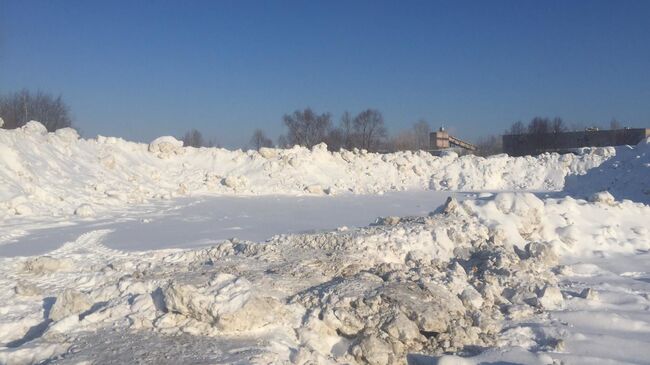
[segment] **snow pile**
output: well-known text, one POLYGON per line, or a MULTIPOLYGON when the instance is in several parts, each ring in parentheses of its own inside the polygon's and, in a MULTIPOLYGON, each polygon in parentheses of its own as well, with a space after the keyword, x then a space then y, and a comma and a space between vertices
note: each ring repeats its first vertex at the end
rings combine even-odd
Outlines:
POLYGON ((605 162, 597 168, 590 170, 586 175, 567 177, 566 188, 567 192, 588 198, 591 194, 603 191, 608 191, 617 199, 628 199, 641 202, 650 203, 650 137, 635 146, 624 146, 616 148, 616 156, 605 162))
POLYGON ((548 199, 542 200, 529 193, 501 193, 494 197, 463 201, 462 206, 476 213, 484 224, 508 238, 511 243, 522 248, 524 242, 538 242, 553 249, 556 254, 574 257, 590 257, 594 255, 605 256, 616 254, 633 254, 639 250, 650 250, 650 230, 647 225, 647 219, 650 215, 650 206, 625 200, 620 202, 607 197, 607 193, 595 195, 600 198, 593 202, 566 197, 561 199, 548 199))
POLYGON ((106 231, 89 232, 45 256, 0 259, 0 286, 15 289, 0 292, 0 363, 34 363, 57 356, 72 362, 153 362, 157 352, 110 351, 126 341, 122 335, 128 329, 130 346, 150 348, 166 344, 162 352, 180 362, 196 362, 404 364, 408 354, 441 355, 445 353, 466 354, 477 348, 517 345, 530 350, 559 350, 562 346, 562 334, 539 329, 536 335, 526 325, 546 318, 548 312, 567 307, 568 299, 593 300, 594 295, 570 294, 558 281, 558 253, 580 257, 650 249, 650 239, 644 217, 650 216, 650 207, 640 203, 608 201, 590 202, 570 198, 541 200, 527 193, 507 193, 459 202, 451 199, 439 213, 424 217, 387 217, 366 228, 312 234, 280 235, 263 244, 233 239, 205 249, 128 253, 108 249, 100 243, 106 231), (45 357, 24 358, 25 349, 45 357))
POLYGON ((120 208, 154 199, 164 199, 191 194, 217 194, 226 195, 380 193, 387 191, 413 189, 458 190, 511 190, 515 189, 560 190, 566 176, 583 174, 610 158, 614 153, 612 148, 596 148, 583 155, 546 154, 535 157, 510 157, 503 155, 486 158, 471 156, 458 157, 454 152, 440 158, 425 152, 403 152, 388 154, 372 154, 363 150, 328 152, 324 143, 309 150, 300 146, 285 150, 265 148, 259 151, 231 151, 223 149, 182 147, 182 143, 172 137, 160 137, 148 145, 124 141, 119 138, 101 136, 96 139, 80 139, 76 131, 66 128, 49 134, 38 122, 29 122, 24 127, 13 130, 0 130, 0 218, 16 215, 51 215, 88 217, 111 208, 120 208))

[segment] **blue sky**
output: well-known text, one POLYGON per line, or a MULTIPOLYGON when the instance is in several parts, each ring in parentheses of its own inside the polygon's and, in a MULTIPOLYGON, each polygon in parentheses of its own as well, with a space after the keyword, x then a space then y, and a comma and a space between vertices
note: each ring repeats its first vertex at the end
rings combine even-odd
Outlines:
POLYGON ((650 126, 650 1, 382 1, 29 1, 0 0, 0 94, 24 88, 62 94, 72 109, 75 123, 86 136, 115 135, 145 142, 159 135, 182 135, 188 128, 197 128, 230 148, 246 144, 254 128, 260 127, 274 138, 282 132, 281 115, 306 106, 332 113, 336 122, 345 109, 355 113, 369 107, 382 111, 390 132, 396 132, 423 118, 435 127, 444 124, 468 140, 487 134, 498 134, 512 122, 537 116, 562 117, 569 123, 607 123, 614 117, 632 126, 650 126))

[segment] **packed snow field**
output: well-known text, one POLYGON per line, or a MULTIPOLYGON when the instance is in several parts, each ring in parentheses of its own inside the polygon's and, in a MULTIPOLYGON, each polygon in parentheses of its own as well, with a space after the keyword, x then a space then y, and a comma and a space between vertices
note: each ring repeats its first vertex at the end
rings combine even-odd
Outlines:
POLYGON ((192 248, 209 245, 235 236, 240 239, 261 242, 277 234, 308 233, 331 230, 345 226, 358 227, 367 225, 381 216, 427 215, 433 207, 441 206, 449 196, 454 196, 460 199, 476 195, 427 190, 429 191, 416 191, 388 192, 381 195, 289 196, 258 196, 254 197, 220 196, 187 197, 154 202, 132 207, 127 211, 97 213, 93 218, 72 216, 62 221, 53 222, 46 218, 33 218, 28 224, 20 219, 5 223, 4 237, 0 241, 0 257, 17 256, 28 256, 44 254, 90 230, 110 230, 101 243, 110 248, 131 251, 137 251, 166 248, 192 248))
MULTIPOLYGON (((110 138, 83 140, 70 128, 47 134, 39 123, 32 122, 20 130, 0 131, 0 248, 12 247, 12 254, 0 260, 0 364, 221 363, 479 364, 497 362, 535 364, 649 363, 650 351, 650 140, 631 147, 587 149, 576 155, 545 154, 538 157, 437 157, 424 153, 371 154, 364 151, 327 152, 326 147, 237 151, 185 148, 169 136, 146 145, 110 138), (221 226, 212 209, 236 210, 221 201, 247 195, 248 199, 280 199, 277 194, 295 198, 355 200, 360 193, 378 200, 388 196, 379 219, 353 220, 322 203, 307 205, 309 209, 342 216, 337 221, 314 217, 313 227, 292 224, 279 230, 255 230, 259 226, 280 224, 265 216, 246 227, 238 223, 221 226), (134 221, 145 227, 157 218, 164 223, 150 229, 162 237, 166 224, 196 248, 154 249, 156 236, 131 233, 134 221), (420 194, 424 189, 484 192, 475 194, 452 194, 442 206, 440 195, 419 205, 392 205, 404 194, 420 194), (210 230, 206 236, 192 236, 198 225, 188 224, 204 216, 218 227, 237 227, 227 240, 210 230), (169 215, 160 214, 161 205, 170 209, 180 205, 179 215, 191 218, 170 223, 169 215), (534 194, 522 190, 554 192, 534 194)), ((296 203, 276 203, 288 220, 296 203)))

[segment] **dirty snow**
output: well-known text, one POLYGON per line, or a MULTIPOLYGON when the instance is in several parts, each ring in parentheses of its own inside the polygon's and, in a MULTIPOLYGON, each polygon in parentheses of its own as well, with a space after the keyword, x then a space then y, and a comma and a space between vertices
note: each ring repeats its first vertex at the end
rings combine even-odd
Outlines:
MULTIPOLYGON (((593 149, 581 156, 549 154, 534 158, 433 156, 406 153, 383 155, 350 152, 330 153, 322 148, 251 152, 185 148, 172 138, 162 138, 147 146, 111 138, 81 140, 71 129, 47 134, 34 122, 19 131, 0 131, 0 200, 4 210, 0 238, 7 248, 40 244, 38 239, 70 237, 36 254, 0 258, 0 350, 0 364, 161 363, 477 364, 481 363, 578 364, 645 363, 650 356, 650 211, 643 185, 646 142, 632 147, 593 149), (568 175, 584 175, 566 183, 571 196, 509 192, 455 195, 440 206, 440 196, 420 205, 394 205, 403 192, 385 200, 378 220, 348 209, 368 224, 360 223, 322 203, 308 205, 310 211, 319 209, 351 223, 333 228, 316 221, 307 233, 289 230, 263 240, 218 237, 218 230, 206 233, 206 246, 183 249, 125 250, 109 238, 117 232, 128 231, 120 240, 138 236, 131 244, 150 248, 163 226, 151 226, 154 233, 146 236, 147 220, 170 218, 160 212, 159 198, 207 199, 207 195, 317 195, 311 199, 350 199, 352 192, 369 194, 399 190, 561 190, 568 175), (612 178, 619 166, 625 166, 624 178, 612 178), (141 223, 139 236, 127 229, 141 223)), ((178 209, 189 220, 172 226, 190 241, 197 239, 191 220, 208 217, 203 226, 219 219, 208 199, 178 209)), ((291 202, 278 215, 291 219, 291 202)), ((184 200, 165 200, 171 210, 184 200)), ((308 214, 295 207, 293 217, 308 214)))

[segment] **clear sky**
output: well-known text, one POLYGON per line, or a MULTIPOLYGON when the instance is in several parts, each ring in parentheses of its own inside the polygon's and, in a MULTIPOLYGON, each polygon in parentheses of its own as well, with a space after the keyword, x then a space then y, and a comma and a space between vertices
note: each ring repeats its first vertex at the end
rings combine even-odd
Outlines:
POLYGON ((73 110, 74 120, 85 136, 114 135, 145 142, 159 135, 180 135, 193 126, 228 147, 246 144, 254 128, 261 127, 274 138, 282 132, 281 115, 306 106, 332 113, 336 122, 343 111, 357 112, 369 107, 382 111, 390 132, 398 131, 423 118, 436 127, 444 123, 460 137, 472 139, 484 134, 497 134, 516 120, 528 121, 535 116, 563 117, 568 123, 607 123, 614 117, 629 125, 650 127, 650 1, 603 1, 589 0, 535 1, 224 1, 48 1, 0 0, 0 93, 27 88, 61 94, 73 110))

